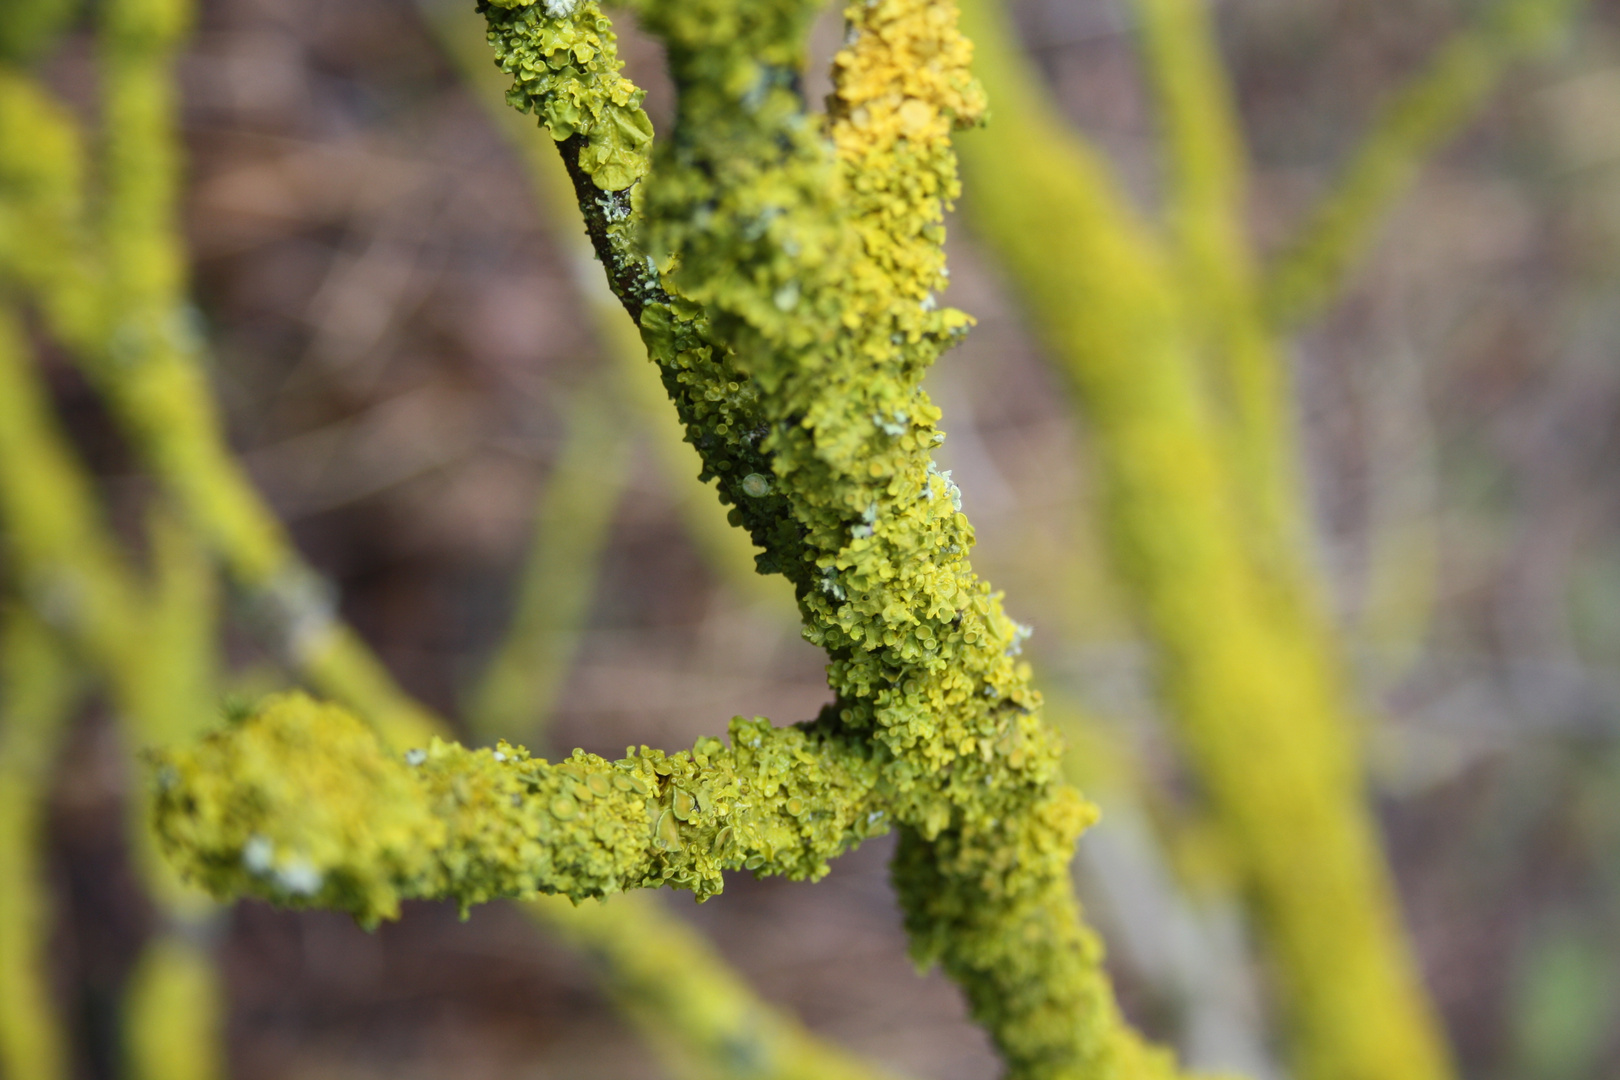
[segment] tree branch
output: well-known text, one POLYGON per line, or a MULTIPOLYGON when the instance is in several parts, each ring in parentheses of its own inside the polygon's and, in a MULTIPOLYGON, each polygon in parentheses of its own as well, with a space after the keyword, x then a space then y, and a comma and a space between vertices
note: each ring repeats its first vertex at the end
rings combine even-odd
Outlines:
POLYGON ((709 737, 673 757, 647 748, 615 763, 578 751, 562 762, 549 764, 503 742, 493 750, 470 751, 439 740, 401 755, 384 751, 369 728, 342 710, 295 694, 268 700, 254 715, 195 744, 154 753, 159 783, 154 823, 165 850, 177 866, 220 898, 243 894, 347 911, 368 925, 396 915, 402 898, 455 898, 464 908, 496 898, 559 893, 575 901, 658 885, 689 889, 702 899, 720 891, 722 868, 811 880, 826 874, 828 859, 889 827, 875 765, 855 741, 796 728, 776 729, 763 720, 733 721, 730 748, 709 737))
MULTIPOLYGON (((104 319, 118 318, 104 301, 103 268, 84 209, 80 139, 72 119, 26 77, 0 67, 0 217, 17 246, 0 251, 0 274, 35 292, 50 328, 85 364, 157 478, 185 508, 190 522, 221 557, 248 600, 260 632, 308 682, 356 708, 396 745, 420 745, 447 728, 406 695, 353 631, 336 617, 329 589, 293 552, 284 534, 229 454, 201 371, 179 370, 178 363, 201 369, 196 340, 186 349, 134 354, 149 361, 133 366, 114 363, 104 319)), ((569 935, 604 955, 615 955, 612 942, 648 937, 685 940, 687 949, 659 968, 656 984, 670 1008, 717 1000, 732 1008, 703 1014, 691 1032, 661 1026, 659 1036, 675 1031, 680 1048, 731 1077, 781 1080, 802 1075, 868 1078, 879 1074, 856 1059, 816 1040, 793 1022, 746 992, 734 977, 718 985, 707 978, 724 965, 658 906, 617 904, 586 921, 567 918, 549 904, 526 908, 543 925, 567 925, 569 935), (775 1057, 724 1064, 703 1057, 703 1048, 745 1045, 758 1024, 792 1050, 790 1065, 775 1057), (704 963, 681 966, 677 961, 699 955, 704 963)), ((16 507, 6 494, 26 496, 20 515, 6 523, 14 536, 46 538, 33 551, 46 559, 62 555, 70 583, 82 574, 76 539, 95 512, 89 500, 71 497, 87 485, 70 461, 55 450, 35 455, 37 423, 46 410, 36 389, 0 400, 0 443, 20 435, 22 448, 0 462, 0 517, 16 507), (32 495, 53 495, 56 501, 34 501, 32 495)), ((101 644, 103 661, 138 636, 126 621, 92 615, 72 630, 101 644)), ((97 601, 117 598, 123 585, 87 590, 97 601)), ((172 980, 160 970, 148 984, 160 997, 172 980)), ((143 197, 169 199, 172 193, 146 185, 137 189, 143 197)), ((91 568, 117 558, 109 541, 94 542, 113 555, 89 560, 91 568)), ((10 370, 30 386, 24 367, 0 368, 0 384, 10 370)), ((184 310, 183 297, 174 295, 167 310, 184 310)), ((10 324, 0 311, 0 346, 10 324)), ((147 236, 148 243, 176 242, 171 238, 147 236)), ((172 138, 148 126, 148 136, 172 138)), ((611 965, 604 978, 620 978, 611 965)))
POLYGON ((1473 118, 1508 67, 1545 49, 1581 5, 1579 0, 1500 0, 1479 24, 1457 32, 1386 105, 1329 190, 1272 262, 1264 284, 1265 309, 1274 325, 1285 329, 1313 319, 1336 296, 1394 205, 1410 188, 1425 164, 1473 118))
POLYGON ((1144 69, 1156 97, 1168 177, 1167 215, 1177 251, 1185 307, 1211 360, 1222 408, 1217 412, 1239 482, 1235 493, 1251 518, 1257 564, 1280 577, 1287 588, 1300 589, 1306 576, 1296 556, 1308 534, 1296 462, 1292 383, 1287 363, 1263 315, 1256 265, 1248 228, 1248 167, 1236 103, 1218 48, 1218 35, 1206 0, 1135 0, 1144 69))
MULTIPOLYGON (((937 413, 916 383, 928 364, 966 328, 966 316, 936 307, 932 293, 943 287, 940 212, 957 190, 947 139, 953 124, 973 121, 981 105, 965 73, 966 47, 937 8, 903 2, 851 6, 852 42, 837 58, 829 131, 836 151, 830 160, 799 99, 794 71, 810 5, 751 6, 745 19, 724 0, 641 6, 644 26, 665 41, 680 100, 677 126, 658 169, 631 198, 644 214, 644 233, 597 249, 628 260, 643 251, 679 253, 659 285, 669 299, 642 303, 639 324, 693 443, 764 554, 759 561, 795 583, 808 638, 828 649, 837 701, 822 721, 869 737, 895 795, 893 813, 905 826, 896 874, 918 958, 943 959, 1018 1076, 1070 1075, 1127 1056, 1146 1069, 1165 1065, 1127 1036, 1116 1038, 1119 1017, 1065 880, 1069 846, 1087 811, 1053 779, 1055 756, 1024 669, 1011 659, 1020 634, 967 565, 972 532, 929 462, 937 413), (1033 952, 1018 943, 1040 939, 1050 946, 1033 952)), ((502 67, 517 78, 512 98, 545 117, 566 105, 598 117, 591 86, 618 68, 594 5, 582 3, 547 19, 535 8, 484 7, 502 67), (584 76, 569 76, 571 52, 584 76)))
POLYGON ((1172 267, 1113 211, 1120 199, 1099 180, 1099 165, 1047 104, 990 0, 968 3, 981 73, 1003 111, 998 124, 963 141, 963 157, 977 198, 969 206, 983 238, 997 250, 1088 423, 1115 562, 1159 658, 1166 707, 1233 854, 1242 886, 1254 899, 1279 976, 1300 1074, 1320 1080, 1394 1076, 1442 1080, 1452 1074, 1446 1047, 1401 931, 1396 898, 1359 785, 1359 758, 1343 674, 1323 632, 1275 602, 1254 557, 1233 465, 1172 267))
POLYGON ((62 1080, 68 1076, 68 1051, 62 1019, 54 1005, 50 974, 51 918, 45 847, 46 808, 51 770, 81 688, 77 670, 52 633, 23 605, 7 601, 0 610, 0 789, 0 1072, 7 1076, 62 1080))

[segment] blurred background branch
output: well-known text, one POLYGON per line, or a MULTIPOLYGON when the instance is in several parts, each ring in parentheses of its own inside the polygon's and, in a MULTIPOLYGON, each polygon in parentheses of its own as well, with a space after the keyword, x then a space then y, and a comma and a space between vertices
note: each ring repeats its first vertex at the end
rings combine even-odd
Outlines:
POLYGON ((1577 0, 1494 0, 1476 20, 1444 41, 1418 72, 1389 99, 1328 190, 1270 266, 1265 285, 1265 305, 1271 319, 1280 326, 1293 327, 1319 316, 1344 286, 1345 280, 1371 245, 1395 203, 1410 190, 1418 173, 1477 115, 1512 65, 1547 51, 1580 6, 1577 0))

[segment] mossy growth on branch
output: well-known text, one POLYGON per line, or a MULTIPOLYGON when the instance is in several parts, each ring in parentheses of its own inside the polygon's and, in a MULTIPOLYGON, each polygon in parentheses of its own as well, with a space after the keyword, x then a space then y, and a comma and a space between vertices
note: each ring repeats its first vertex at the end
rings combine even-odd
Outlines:
POLYGON ((639 92, 622 78, 610 25, 592 0, 527 5, 481 0, 498 65, 514 79, 509 101, 535 114, 559 146, 610 284, 635 320, 709 479, 760 550, 757 567, 794 583, 806 639, 827 650, 832 703, 796 729, 734 721, 730 748, 713 738, 670 758, 646 749, 616 763, 582 754, 548 765, 510 747, 475 753, 450 744, 383 749, 354 723, 304 700, 281 699, 199 747, 162 755, 156 821, 174 857, 219 894, 245 892, 348 908, 367 920, 391 914, 401 896, 451 896, 464 904, 542 890, 583 897, 666 883, 712 894, 726 866, 814 878, 839 851, 893 822, 902 836, 893 874, 917 960, 944 963, 1017 1078, 1172 1075, 1169 1056, 1146 1047, 1119 1019, 1095 937, 1081 923, 1067 872, 1075 841, 1096 811, 1058 777, 1059 739, 1043 723, 1019 645, 1026 634, 968 563, 974 536, 954 485, 932 463, 940 415, 919 384, 930 364, 965 334, 972 320, 936 301, 945 284, 943 213, 958 188, 949 134, 983 115, 952 5, 938 0, 854 2, 825 116, 810 114, 799 88, 806 34, 818 6, 805 0, 640 0, 641 26, 663 41, 679 100, 674 132, 650 147, 639 92))

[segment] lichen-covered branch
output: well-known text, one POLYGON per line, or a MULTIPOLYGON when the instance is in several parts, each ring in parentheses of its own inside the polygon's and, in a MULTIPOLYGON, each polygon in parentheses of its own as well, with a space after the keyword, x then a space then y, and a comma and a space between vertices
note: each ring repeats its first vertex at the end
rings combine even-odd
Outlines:
MULTIPOLYGON (((572 904, 559 897, 541 897, 525 906, 549 928, 599 961, 599 978, 614 1002, 677 1077, 734 1080, 866 1080, 882 1074, 876 1067, 810 1034, 800 1023, 761 999, 686 922, 668 916, 654 897, 633 893, 615 897, 610 904, 572 904)), ((532 126, 504 100, 508 80, 490 66, 483 19, 462 3, 425 0, 418 5, 474 93, 526 163, 541 209, 552 219, 559 242, 573 242, 569 263, 612 375, 620 412, 632 418, 637 435, 651 444, 687 532, 710 568, 735 595, 774 613, 797 612, 781 580, 754 574, 753 549, 746 535, 730 526, 706 489, 693 481, 698 460, 672 413, 636 328, 591 259, 590 239, 579 233, 578 191, 551 142, 535 139, 532 126)), ((519 702, 518 683, 528 686, 521 696, 523 715, 545 717, 546 693, 534 688, 545 672, 516 663, 529 632, 515 622, 501 648, 513 663, 494 662, 474 698, 468 721, 474 733, 490 739, 515 730, 498 709, 478 706, 493 697, 519 702), (501 678, 512 692, 497 691, 495 678, 501 678)), ((578 483, 591 485, 592 506, 613 487, 587 458, 594 439, 575 442, 571 424, 570 441, 547 486, 567 483, 565 462, 577 459, 578 483)), ((551 604, 552 586, 530 592, 526 585, 513 620, 525 620, 524 611, 551 604)), ((552 610, 534 619, 528 629, 545 628, 547 636, 572 632, 552 610)), ((531 560, 545 559, 558 549, 539 524, 531 560)), ((589 403, 605 412, 593 386, 589 403)), ((561 542, 567 550, 578 540, 572 535, 561 542)), ((555 493, 542 496, 549 508, 555 493)))
MULTIPOLYGON (((0 71, 0 255, 27 252, 27 258, 5 258, 6 271, 35 296, 51 330, 89 364, 133 442, 250 599, 255 623, 308 682, 351 704, 401 746, 444 728, 404 694, 350 628, 336 620, 328 590, 297 556, 226 448, 198 361, 198 341, 115 337, 106 326, 120 322, 124 305, 139 301, 184 317, 183 294, 130 288, 110 303, 95 232, 84 210, 82 151, 73 119, 21 73, 0 71)), ((584 922, 564 917, 553 905, 537 905, 529 909, 545 925, 568 924, 571 937, 616 957, 608 939, 646 937, 687 941, 681 955, 651 963, 658 992, 635 995, 640 1005, 723 1002, 734 1012, 695 1011, 692 1031, 672 1029, 674 1047, 709 1073, 765 1080, 797 1075, 782 1060, 828 1075, 871 1078, 874 1070, 816 1039, 752 995, 733 977, 711 986, 723 965, 678 923, 655 906, 615 906, 584 922), (720 1050, 741 1044, 756 1023, 769 1030, 783 1053, 721 1064, 720 1050)), ((212 1060, 210 1044, 168 1028, 146 1030, 147 1020, 177 1014, 208 1024, 210 992, 195 1002, 201 971, 194 941, 171 936, 156 945, 132 987, 131 1009, 141 1014, 127 1031, 135 1069, 161 1076, 169 1066, 202 1069, 212 1060), (168 1063, 145 1070, 145 1060, 168 1063)), ((137 147, 120 158, 128 169, 154 164, 163 183, 125 183, 120 197, 154 201, 160 208, 106 215, 126 222, 136 236, 122 248, 139 267, 143 251, 167 260, 179 242, 160 227, 176 197, 164 153, 145 156, 137 147)), ((11 492, 74 494, 84 484, 71 467, 58 476, 48 467, 57 457, 20 452, 6 459, 19 467, 11 492)), ((126 621, 89 616, 72 629, 102 642, 101 660, 134 635, 126 621)), ((63 555, 68 578, 117 559, 105 540, 90 544, 110 554, 80 561, 75 548, 46 542, 36 552, 63 555)), ((28 537, 63 520, 47 501, 29 500, 17 527, 28 537)), ((173 131, 149 105, 134 117, 140 135, 172 144, 173 131)), ((32 418, 46 415, 36 393, 6 398, 32 418)), ((162 77, 155 66, 136 64, 123 75, 139 85, 162 77)), ((68 523, 94 517, 87 500, 69 501, 68 523)), ((113 574, 113 587, 84 590, 99 601, 117 599, 124 587, 113 574)), ((5 432, 10 413, 0 418, 0 436, 33 431, 29 423, 5 432)), ((185 331, 189 319, 157 324, 185 331)))
POLYGON ((1580 0, 1498 0, 1473 25, 1457 32, 1383 108, 1371 128, 1325 194, 1272 264, 1264 284, 1265 308, 1274 324, 1286 328, 1311 320, 1340 292, 1347 276, 1373 242, 1394 204, 1408 191, 1422 169, 1473 116, 1509 67, 1543 50, 1581 7, 1580 0))
MULTIPOLYGON (((879 754, 903 832, 896 875, 919 959, 945 961, 1018 1077, 1077 1075, 1123 1061, 1157 1069, 1119 1025, 1093 940, 1080 927, 1065 875, 1071 843, 1087 812, 1071 791, 1054 782, 1055 744, 1037 720, 1027 670, 1014 657, 1020 632, 966 563, 973 536, 947 481, 930 467, 937 414, 917 384, 925 367, 967 327, 966 318, 935 303, 944 282, 940 216, 956 186, 948 139, 952 126, 974 120, 981 106, 948 5, 894 2, 850 7, 851 42, 835 61, 829 155, 797 92, 797 66, 812 5, 641 4, 642 23, 665 42, 680 97, 677 126, 646 183, 625 191, 576 154, 573 128, 559 133, 566 162, 602 194, 580 185, 587 219, 616 291, 637 320, 706 471, 761 549, 760 568, 782 571, 796 586, 807 638, 829 650, 836 701, 821 722, 868 735, 879 754), (646 219, 640 237, 631 227, 638 207, 646 219)), ((594 6, 512 7, 484 4, 498 60, 514 79, 513 102, 548 118, 559 96, 601 125, 634 107, 633 96, 592 93, 618 69, 608 28, 594 6)))
MULTIPOLYGON (((645 894, 625 894, 606 904, 571 904, 558 897, 541 897, 525 906, 549 928, 600 961, 599 975, 612 1000, 677 1076, 757 1080, 865 1080, 881 1075, 877 1067, 811 1035, 802 1025, 763 1000, 721 960, 704 938, 645 894)), ((693 482, 698 461, 673 414, 635 326, 592 261, 590 239, 579 232, 578 190, 549 140, 536 140, 532 126, 504 100, 508 80, 490 66, 483 19, 462 3, 421 0, 420 7, 447 52, 528 168, 541 209, 553 220, 558 241, 573 244, 569 263, 613 378, 586 391, 592 417, 611 412, 600 399, 610 387, 619 399, 611 414, 631 418, 637 435, 651 444, 687 532, 711 570, 739 597, 775 613, 794 606, 781 580, 755 574, 748 536, 731 527, 705 487, 693 482)), ((512 713, 487 702, 504 699, 525 717, 547 719, 546 663, 521 663, 520 656, 556 655, 557 643, 520 645, 524 638, 566 636, 574 631, 554 609, 555 577, 567 571, 569 553, 580 541, 577 514, 555 523, 569 532, 550 540, 553 499, 577 507, 567 485, 589 485, 588 505, 602 507, 615 486, 589 452, 618 436, 599 428, 605 417, 571 432, 549 482, 531 555, 535 586, 525 583, 507 638, 472 699, 468 726, 482 739, 532 729, 504 719, 512 713)))
POLYGON ((700 465, 694 448, 683 441, 684 429, 671 411, 656 369, 649 365, 639 330, 611 290, 594 258, 592 240, 581 230, 578 190, 551 140, 535 139, 533 126, 505 101, 509 80, 489 62, 484 19, 459 0, 418 0, 418 5, 480 103, 523 160, 542 212, 554 225, 554 238, 569 248, 568 266, 591 320, 596 342, 615 375, 610 384, 629 424, 654 453, 686 533, 710 569, 736 597, 784 618, 798 616, 791 592, 780 579, 755 573, 753 546, 745 533, 731 526, 705 486, 693 482, 700 465))
POLYGON ((400 899, 451 897, 466 907, 498 898, 558 893, 577 900, 663 885, 691 890, 701 899, 720 891, 723 868, 812 880, 827 872, 827 860, 889 826, 877 791, 877 768, 858 741, 740 718, 732 723, 730 747, 712 738, 674 756, 646 748, 614 763, 581 751, 553 764, 503 742, 494 749, 470 750, 437 739, 401 754, 384 750, 371 729, 341 709, 295 694, 272 699, 249 717, 199 743, 155 753, 158 783, 153 820, 162 843, 181 871, 219 896, 247 895, 344 910, 369 924, 397 914, 400 899))
MULTIPOLYGON (((1094 940, 1081 926, 1066 875, 1073 842, 1091 810, 1055 777, 1057 742, 1039 722, 1016 627, 966 561, 973 535, 953 490, 929 460, 938 414, 917 385, 926 366, 966 328, 967 318, 934 302, 944 282, 940 219, 956 187, 948 133, 981 107, 948 6, 901 1, 851 6, 852 40, 839 56, 826 142, 802 109, 795 74, 812 5, 738 6, 716 0, 688 6, 644 5, 644 24, 665 41, 681 100, 678 126, 647 182, 639 92, 620 78, 609 25, 592 4, 485 8, 502 68, 514 77, 513 102, 538 114, 561 146, 610 281, 639 324, 706 470, 763 552, 758 561, 794 582, 809 639, 828 648, 835 703, 808 729, 737 728, 730 754, 746 753, 752 737, 833 749, 864 793, 845 797, 826 771, 818 791, 779 792, 762 820, 828 816, 825 835, 801 832, 802 849, 766 851, 750 832, 716 819, 709 853, 694 852, 673 822, 704 809, 703 795, 675 785, 664 805, 614 782, 651 784, 641 765, 575 758, 547 767, 502 749, 503 762, 439 744, 410 765, 357 746, 343 776, 301 769, 332 789, 272 798, 276 778, 301 773, 282 761, 260 788, 253 762, 273 750, 234 754, 232 740, 296 724, 243 725, 188 757, 171 757, 160 823, 181 858, 220 889, 252 888, 253 867, 284 893, 306 891, 377 917, 410 881, 466 899, 545 887, 584 896, 664 880, 709 889, 716 857, 812 874, 880 811, 903 827, 896 877, 919 959, 944 961, 1018 1077, 1082 1076, 1109 1069, 1162 1075, 1170 1066, 1121 1027, 1094 940), (493 830, 503 849, 526 839, 525 858, 497 858, 411 796, 418 768, 455 818, 458 782, 481 809, 458 824, 493 830), (266 800, 289 815, 326 815, 314 829, 294 831, 313 852, 324 837, 336 859, 279 846, 272 820, 247 813, 266 800), (453 864, 395 865, 417 850, 454 852, 453 864), (357 775, 386 796, 383 813, 344 781, 357 775), (378 850, 352 866, 335 855, 357 844, 378 850), (342 835, 357 810, 372 824, 365 837, 342 835), (412 835, 397 850, 375 838, 396 826, 412 835), (580 791, 590 783, 594 815, 585 832, 580 791)), ((690 758, 726 761, 717 739, 690 758)))

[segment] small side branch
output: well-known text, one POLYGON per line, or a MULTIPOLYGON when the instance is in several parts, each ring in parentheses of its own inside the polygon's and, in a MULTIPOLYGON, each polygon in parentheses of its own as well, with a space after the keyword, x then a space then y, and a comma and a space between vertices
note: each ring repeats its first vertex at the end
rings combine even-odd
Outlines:
POLYGON ((508 628, 470 695, 466 712, 469 729, 480 740, 504 734, 531 741, 540 739, 569 671, 596 586, 608 533, 629 481, 629 447, 616 422, 616 412, 603 389, 596 382, 570 392, 565 400, 569 417, 558 457, 537 504, 532 535, 508 628))
POLYGON ((1503 0, 1482 23, 1459 32, 1433 56, 1426 67, 1388 103, 1343 172, 1272 265, 1264 287, 1265 308, 1274 326, 1290 327, 1312 319, 1341 289, 1345 279, 1372 242, 1391 207, 1408 192, 1422 168, 1476 113, 1508 67, 1544 49, 1578 6, 1580 0, 1503 0))
POLYGON ((256 895, 287 903, 345 910, 369 925, 395 915, 403 898, 453 898, 465 907, 497 898, 559 893, 577 901, 645 887, 686 887, 702 899, 721 891, 724 868, 813 880, 827 873, 827 860, 888 828, 875 764, 856 742, 797 728, 775 728, 762 719, 732 721, 730 747, 711 737, 673 756, 644 747, 615 763, 577 750, 566 760, 550 764, 502 741, 494 750, 471 750, 438 739, 400 755, 384 749, 370 728, 340 708, 291 693, 271 699, 250 717, 195 744, 155 753, 158 782, 153 821, 164 849, 180 870, 217 896, 256 895))

